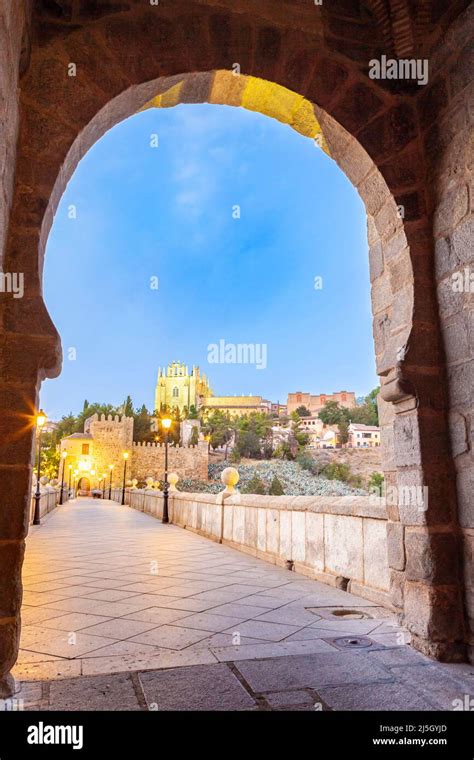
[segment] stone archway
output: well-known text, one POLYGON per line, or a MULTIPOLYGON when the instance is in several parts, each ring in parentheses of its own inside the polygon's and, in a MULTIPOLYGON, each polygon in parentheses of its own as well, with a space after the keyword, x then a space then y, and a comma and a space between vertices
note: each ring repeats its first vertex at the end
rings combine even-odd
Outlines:
POLYGON ((90 479, 84 476, 79 479, 77 487, 78 492, 83 491, 89 493, 90 491, 90 479))
POLYGON ((3 308, 0 359, 4 378, 0 418, 4 434, 0 465, 0 488, 9 500, 0 520, 3 584, 0 588, 0 637, 4 654, 0 669, 7 690, 7 675, 17 655, 21 593, 21 571, 31 473, 33 426, 23 424, 36 407, 40 381, 60 371, 60 342, 42 299, 41 280, 44 245, 61 193, 78 160, 105 130, 157 97, 184 102, 222 102, 253 107, 275 117, 280 107, 306 130, 305 118, 318 122, 330 153, 360 192, 368 211, 374 330, 378 372, 383 376, 384 422, 386 441, 393 436, 393 460, 384 465, 397 489, 427 487, 429 495, 428 509, 397 502, 389 506, 389 563, 392 570, 392 598, 413 634, 415 647, 444 660, 462 657, 465 649, 464 604, 454 472, 447 422, 448 397, 433 270, 432 200, 426 186, 423 112, 438 107, 431 86, 423 101, 411 84, 373 82, 367 75, 368 61, 384 50, 394 55, 441 45, 447 27, 467 4, 458 2, 418 24, 405 6, 395 26, 380 3, 337 3, 319 10, 299 3, 282 8, 256 2, 188 2, 154 7, 104 3, 94 16, 63 0, 52 4, 38 3, 31 19, 22 3, 10 11, 5 90, 10 96, 2 216, 9 224, 2 257, 4 271, 24 272, 25 296, 20 302, 7 297, 3 308), (235 61, 255 83, 247 92, 230 73, 235 61), (283 87, 291 102, 282 105, 267 82, 283 87), (18 72, 22 73, 20 99, 15 96, 18 72))

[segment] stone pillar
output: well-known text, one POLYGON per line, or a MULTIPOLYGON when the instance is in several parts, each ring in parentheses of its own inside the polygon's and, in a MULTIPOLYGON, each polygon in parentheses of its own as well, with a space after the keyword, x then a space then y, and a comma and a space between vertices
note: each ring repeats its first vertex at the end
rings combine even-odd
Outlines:
POLYGON ((393 604, 403 612, 403 621, 412 634, 412 643, 419 651, 443 661, 462 661, 466 653, 462 591, 461 549, 455 511, 456 502, 445 420, 442 411, 424 397, 414 395, 412 385, 401 378, 399 371, 393 370, 382 390, 385 400, 392 401, 395 411, 393 427, 395 461, 397 468, 395 488, 386 490, 388 519, 387 528, 388 558, 391 573, 391 591, 393 604))

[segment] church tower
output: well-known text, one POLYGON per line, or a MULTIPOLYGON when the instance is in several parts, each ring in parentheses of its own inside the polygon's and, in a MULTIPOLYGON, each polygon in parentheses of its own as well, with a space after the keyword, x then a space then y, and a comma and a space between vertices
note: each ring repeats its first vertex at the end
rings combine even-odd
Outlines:
POLYGON ((155 393, 155 410, 159 411, 165 407, 169 409, 177 407, 181 411, 194 405, 198 410, 204 399, 213 395, 205 374, 201 375, 199 367, 193 366, 191 374, 186 365, 179 361, 174 361, 165 368, 159 368, 155 393))

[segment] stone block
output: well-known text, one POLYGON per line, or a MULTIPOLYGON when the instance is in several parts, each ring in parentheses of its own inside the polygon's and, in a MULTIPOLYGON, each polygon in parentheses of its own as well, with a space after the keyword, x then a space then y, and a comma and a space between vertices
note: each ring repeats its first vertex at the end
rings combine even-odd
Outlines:
POLYGON ((397 467, 416 466, 421 465, 421 450, 418 420, 416 414, 396 415, 393 426, 394 432, 394 448, 397 467))
POLYGON ((232 540, 236 543, 243 544, 245 536, 245 512, 246 508, 236 506, 232 506, 233 512, 233 533, 232 540))
POLYGON ((474 528, 474 468, 470 466, 458 472, 457 479, 458 505, 460 525, 464 528, 474 528))
POLYGON ((280 529, 279 550, 279 554, 282 559, 287 560, 293 559, 291 555, 292 551, 291 524, 291 512, 282 510, 280 513, 280 529))
POLYGON ((403 609, 404 603, 404 573, 396 570, 391 570, 390 575, 390 598, 394 606, 398 609, 403 609))
POLYGON ((306 517, 306 563, 317 571, 324 572, 324 515, 307 512, 306 517))
POLYGON ((387 522, 386 527, 386 533, 388 560, 389 567, 396 570, 404 570, 405 566, 405 548, 404 544, 405 530, 403 525, 397 522, 387 522))
POLYGON ((457 537, 450 533, 429 533, 425 530, 407 528, 405 535, 405 544, 407 560, 406 567, 406 578, 410 581, 427 581, 437 584, 455 584, 459 578, 459 567, 460 561, 459 542, 457 537))
POLYGON ((388 590, 389 586, 389 571, 387 555, 387 543, 386 520, 363 519, 363 549, 364 571, 364 582, 369 586, 379 589, 388 590))
POLYGON ((14 542, 0 542, 0 617, 13 617, 19 614, 22 600, 22 588, 21 573, 24 555, 24 540, 14 542))
POLYGON ((446 586, 433 586, 418 582, 406 581, 404 593, 405 601, 405 623, 409 631, 421 639, 427 639, 434 642, 455 641, 461 641, 463 636, 463 622, 461 614, 461 606, 458 587, 446 586))
POLYGON ((257 548, 257 508, 253 507, 249 507, 245 509, 245 529, 244 541, 246 546, 253 548, 257 548))
POLYGON ((469 450, 469 435, 466 417, 458 412, 452 411, 449 415, 449 425, 452 453, 455 458, 469 450))
POLYGON ((292 543, 291 558, 295 561, 305 562, 306 554, 306 513, 304 512, 293 511, 291 514, 292 524, 292 543))
POLYGON ((260 509, 260 507, 257 511, 257 549, 260 551, 266 551, 266 526, 267 520, 266 509, 260 509))
POLYGON ((362 522, 360 518, 326 514, 324 520, 325 566, 325 570, 334 574, 353 579, 363 581, 364 574, 363 561, 363 545, 362 522))
POLYGON ((272 554, 277 555, 279 554, 280 531, 280 511, 268 509, 266 517, 266 531, 267 541, 266 550, 272 554))

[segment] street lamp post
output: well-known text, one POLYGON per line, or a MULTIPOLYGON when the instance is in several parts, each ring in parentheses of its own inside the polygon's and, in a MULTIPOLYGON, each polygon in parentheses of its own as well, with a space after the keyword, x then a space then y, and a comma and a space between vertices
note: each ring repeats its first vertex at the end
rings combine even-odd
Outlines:
POLYGON ((122 492, 121 505, 125 505, 125 492, 126 476, 126 472, 128 456, 128 452, 124 452, 123 454, 124 462, 123 479, 122 492))
POLYGON ((112 464, 110 465, 109 466, 110 473, 109 484, 109 490, 108 499, 111 500, 112 480, 112 476, 114 465, 112 464))
POLYGON ((71 492, 71 482, 72 468, 72 464, 68 465, 69 474, 68 481, 68 499, 70 498, 71 492))
POLYGON ((60 494, 59 505, 63 505, 63 483, 64 477, 65 461, 67 457, 67 451, 63 451, 61 454, 62 464, 62 474, 60 477, 60 494))
POLYGON ((102 490, 102 498, 105 499, 106 480, 106 473, 104 472, 102 476, 102 483, 103 485, 102 490))
POLYGON ((162 418, 161 423, 165 433, 165 468, 163 490, 163 508, 162 523, 165 524, 169 523, 168 504, 169 485, 168 480, 168 432, 173 421, 169 418, 162 418))
POLYGON ((36 423, 38 431, 38 453, 37 478, 35 496, 35 504, 33 524, 36 525, 40 525, 40 506, 41 492, 40 488, 41 466, 41 445, 42 429, 46 421, 46 415, 41 409, 36 418, 36 423))

